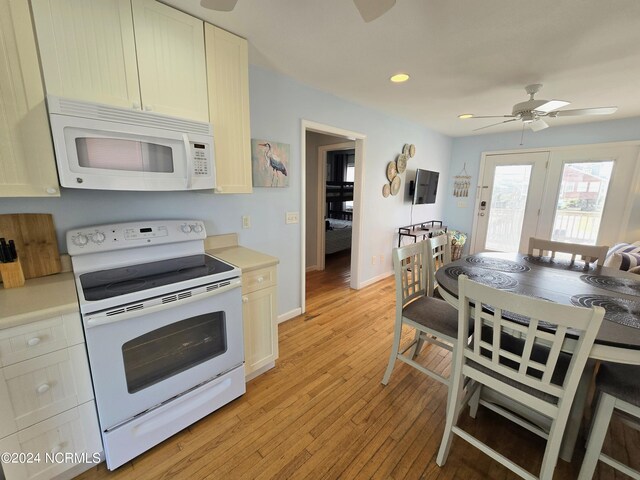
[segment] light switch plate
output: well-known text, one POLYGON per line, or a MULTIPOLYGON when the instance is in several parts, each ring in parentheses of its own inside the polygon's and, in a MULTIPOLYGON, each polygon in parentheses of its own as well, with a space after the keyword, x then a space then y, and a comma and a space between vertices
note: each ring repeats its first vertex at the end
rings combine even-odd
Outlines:
POLYGON ((244 216, 242 216, 242 227, 243 229, 247 229, 251 227, 251 223, 250 216, 246 215, 244 216))
POLYGON ((286 218, 285 220, 286 224, 295 224, 299 223, 299 212, 286 212, 286 218))

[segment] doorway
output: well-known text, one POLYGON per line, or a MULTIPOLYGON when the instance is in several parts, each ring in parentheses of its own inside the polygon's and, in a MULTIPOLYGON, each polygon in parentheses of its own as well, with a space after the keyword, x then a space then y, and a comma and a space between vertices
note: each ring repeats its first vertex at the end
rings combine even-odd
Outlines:
POLYGON ((528 152, 516 152, 483 154, 477 195, 476 216, 474 220, 472 253, 483 251, 513 251, 526 252, 529 238, 533 236, 563 242, 593 245, 614 245, 627 229, 633 196, 633 185, 639 149, 638 145, 625 144, 561 148, 528 152))
POLYGON ((360 279, 359 270, 361 262, 359 245, 362 220, 361 204, 365 138, 363 134, 303 120, 302 125, 302 177, 303 181, 301 227, 304 237, 302 252, 302 270, 301 274, 302 294, 301 308, 303 314, 306 309, 305 301, 306 293, 306 274, 308 270, 317 270, 324 267, 324 255, 319 255, 325 248, 318 248, 318 244, 324 247, 325 225, 324 219, 326 208, 325 202, 326 166, 321 167, 318 158, 323 157, 323 165, 327 155, 321 154, 319 147, 334 146, 323 150, 330 151, 340 151, 342 147, 353 149, 353 157, 352 171, 354 176, 352 184, 352 208, 349 212, 351 228, 350 256, 346 260, 348 267, 348 287, 356 289, 360 288, 360 279), (322 261, 317 261, 320 256, 322 261), (337 149, 335 145, 341 145, 337 149))

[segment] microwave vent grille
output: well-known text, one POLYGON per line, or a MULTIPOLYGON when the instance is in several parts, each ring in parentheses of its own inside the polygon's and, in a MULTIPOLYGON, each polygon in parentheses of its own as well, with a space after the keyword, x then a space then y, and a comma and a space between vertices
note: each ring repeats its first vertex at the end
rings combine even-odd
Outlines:
POLYGON ((173 130, 180 132, 207 135, 212 135, 212 126, 208 123, 173 117, 146 111, 141 111, 69 99, 50 97, 49 101, 51 113, 91 118, 98 120, 132 124, 132 125, 173 130))

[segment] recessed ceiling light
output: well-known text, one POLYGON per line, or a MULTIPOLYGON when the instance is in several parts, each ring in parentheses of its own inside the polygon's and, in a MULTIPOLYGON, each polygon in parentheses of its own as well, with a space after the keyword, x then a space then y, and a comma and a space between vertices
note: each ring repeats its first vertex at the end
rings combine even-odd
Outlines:
POLYGON ((390 77, 390 81, 396 83, 400 83, 405 82, 410 78, 408 74, 404 73, 399 73, 390 77))
POLYGON ((462 114, 457 117, 460 119, 466 119, 473 118, 474 115, 472 114, 468 114, 468 113, 466 114, 462 114))

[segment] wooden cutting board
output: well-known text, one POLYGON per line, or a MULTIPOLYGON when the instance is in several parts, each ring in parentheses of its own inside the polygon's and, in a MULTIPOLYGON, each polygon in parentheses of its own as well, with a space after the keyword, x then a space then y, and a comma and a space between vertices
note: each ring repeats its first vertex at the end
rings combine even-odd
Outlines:
POLYGON ((7 242, 11 239, 15 242, 17 253, 22 265, 25 279, 45 276, 61 272, 61 266, 56 234, 53 221, 52 214, 1 214, 0 219, 0 237, 5 238, 7 242))

